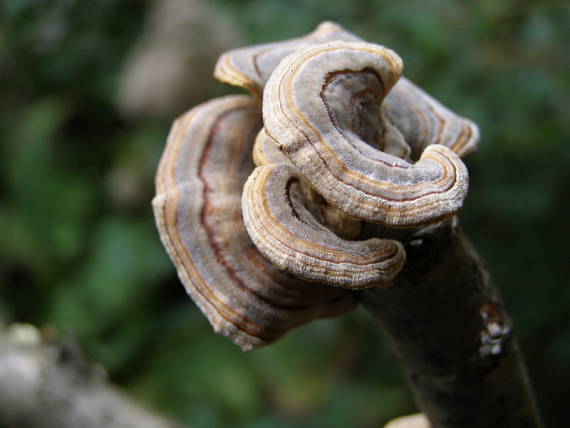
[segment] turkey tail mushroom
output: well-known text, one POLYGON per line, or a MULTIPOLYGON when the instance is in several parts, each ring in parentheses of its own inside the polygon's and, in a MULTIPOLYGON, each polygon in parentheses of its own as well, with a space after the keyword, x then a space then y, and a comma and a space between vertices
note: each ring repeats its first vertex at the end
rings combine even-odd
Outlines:
POLYGON ((275 266, 290 273, 295 276, 310 281, 319 281, 332 285, 352 289, 366 288, 375 285, 387 285, 400 270, 405 260, 405 253, 402 245, 398 241, 374 238, 363 241, 344 240, 320 222, 319 223, 303 203, 305 199, 300 185, 303 179, 290 164, 281 164, 257 167, 245 184, 242 199, 244 222, 247 230, 258 250, 275 266))
POLYGON ((441 145, 430 145, 425 148, 418 162, 413 164, 389 152, 399 152, 400 156, 406 156, 406 143, 401 132, 385 119, 381 109, 382 102, 401 76, 402 64, 400 57, 392 51, 381 46, 365 43, 332 42, 298 50, 283 60, 272 74, 264 90, 263 113, 265 132, 287 155, 315 190, 332 205, 357 218, 394 227, 415 227, 435 222, 456 213, 462 205, 467 192, 468 175, 465 165, 451 149, 441 145))
POLYGON ((355 306, 354 298, 345 290, 306 282, 281 272, 258 253, 245 231, 241 213, 241 192, 243 184, 254 167, 251 158, 252 143, 261 126, 257 103, 248 96, 228 96, 202 104, 183 115, 174 123, 156 177, 157 194, 153 201, 154 212, 161 239, 177 269, 179 276, 187 291, 209 320, 216 332, 227 336, 245 351, 273 341, 294 327, 316 318, 332 316, 348 311, 355 306))

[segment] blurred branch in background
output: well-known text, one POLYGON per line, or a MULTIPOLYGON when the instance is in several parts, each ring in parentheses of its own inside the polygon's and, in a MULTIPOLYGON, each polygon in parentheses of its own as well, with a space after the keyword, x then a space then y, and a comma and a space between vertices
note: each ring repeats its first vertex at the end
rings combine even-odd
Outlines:
MULTIPOLYGON (((160 411, 196 428, 223 426, 257 428, 333 426, 378 427, 388 419, 414 411, 411 399, 380 335, 369 331, 369 319, 361 312, 339 320, 322 321, 295 332, 273 347, 244 355, 216 335, 186 297, 160 245, 151 216, 152 179, 171 119, 126 122, 116 106, 122 71, 150 13, 142 1, 16 0, 1 3, 0 76, 0 306, 4 319, 72 331, 90 360, 103 364, 111 379, 160 411)), ((562 1, 495 1, 411 0, 407 2, 335 0, 264 1, 254 0, 218 0, 206 2, 243 32, 244 45, 288 38, 307 33, 323 20, 335 20, 358 35, 393 48, 403 56, 406 74, 449 107, 476 121, 482 129, 481 150, 468 161, 472 187, 461 217, 466 232, 489 264, 512 315, 547 427, 566 426, 570 361, 570 290, 562 285, 570 275, 566 244, 570 239, 570 150, 567 143, 570 133, 570 55, 570 7, 562 1)), ((208 86, 210 67, 197 86, 208 86)))
POLYGON ((16 324, 5 329, 0 325, 0 426, 7 428, 72 428, 76 427, 91 428, 113 427, 136 428, 183 428, 179 424, 162 418, 135 403, 108 383, 103 369, 89 364, 84 360, 74 343, 44 338, 36 328, 30 325, 16 324))
POLYGON ((194 0, 152 0, 148 17, 143 30, 130 54, 120 79, 118 101, 121 112, 128 117, 135 118, 153 117, 169 119, 178 115, 190 107, 209 98, 220 86, 211 77, 216 60, 221 53, 229 49, 240 45, 243 37, 232 21, 211 7, 211 3, 194 0))

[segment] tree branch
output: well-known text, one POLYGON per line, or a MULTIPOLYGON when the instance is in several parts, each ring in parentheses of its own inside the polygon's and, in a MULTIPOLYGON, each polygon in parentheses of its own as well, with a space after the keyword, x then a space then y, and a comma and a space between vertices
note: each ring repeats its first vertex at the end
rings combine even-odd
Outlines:
POLYGON ((483 263, 453 218, 441 224, 422 229, 406 242, 408 261, 392 286, 366 289, 361 296, 363 304, 380 322, 404 371, 418 406, 428 418, 432 427, 442 428, 499 427, 539 427, 541 424, 525 368, 517 346, 511 334, 512 325, 498 291, 492 283, 490 276, 483 263))
POLYGON ((106 381, 103 370, 86 363, 72 344, 60 341, 44 342, 36 328, 28 325, 14 325, 6 331, 0 330, 0 426, 8 428, 93 428, 110 427, 133 428, 181 428, 183 426, 155 414, 126 397, 123 393, 106 381))

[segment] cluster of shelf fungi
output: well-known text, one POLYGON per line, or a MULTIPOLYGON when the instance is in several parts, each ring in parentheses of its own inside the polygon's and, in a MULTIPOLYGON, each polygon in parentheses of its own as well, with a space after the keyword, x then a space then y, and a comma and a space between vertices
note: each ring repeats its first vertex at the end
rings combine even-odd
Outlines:
POLYGON ((201 104, 175 120, 157 174, 153 206, 159 233, 185 288, 216 330, 246 351, 271 343, 295 327, 316 319, 341 315, 362 304, 380 323, 404 372, 421 414, 393 421, 389 427, 534 427, 540 425, 532 394, 501 298, 482 262, 462 232, 456 216, 468 191, 468 172, 462 158, 475 150, 480 136, 476 125, 449 110, 403 76, 403 60, 389 48, 366 42, 337 25, 326 21, 310 34, 300 38, 232 50, 220 56, 214 73, 218 80, 247 89, 250 94, 221 97, 201 104))

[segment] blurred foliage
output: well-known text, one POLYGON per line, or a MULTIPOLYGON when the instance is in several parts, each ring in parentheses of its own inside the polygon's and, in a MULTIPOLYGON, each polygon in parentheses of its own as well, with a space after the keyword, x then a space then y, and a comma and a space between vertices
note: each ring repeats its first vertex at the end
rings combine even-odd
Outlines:
MULTIPOLYGON (((36 323, 75 336, 90 357, 105 366, 114 380, 157 409, 195 427, 377 427, 387 419, 413 410, 412 401, 384 342, 366 314, 360 311, 337 320, 320 321, 295 331, 275 345, 247 354, 215 334, 185 294, 155 232, 149 202, 153 193, 152 177, 170 124, 160 121, 126 122, 115 108, 118 76, 130 47, 141 29, 145 13, 144 3, 136 0, 13 0, 1 3, 0 54, 0 316, 8 320, 36 323)), ((479 152, 467 159, 471 177, 470 195, 461 216, 465 229, 487 261, 509 305, 548 426, 564 426, 570 391, 570 288, 570 262, 567 245, 570 240, 570 103, 570 8, 567 2, 510 0, 469 2, 454 0, 414 0, 410 1, 352 0, 218 0, 211 3, 242 27, 250 44, 304 35, 324 20, 334 20, 367 39, 394 48, 405 60, 406 75, 454 110, 478 122, 483 133, 479 152)))

